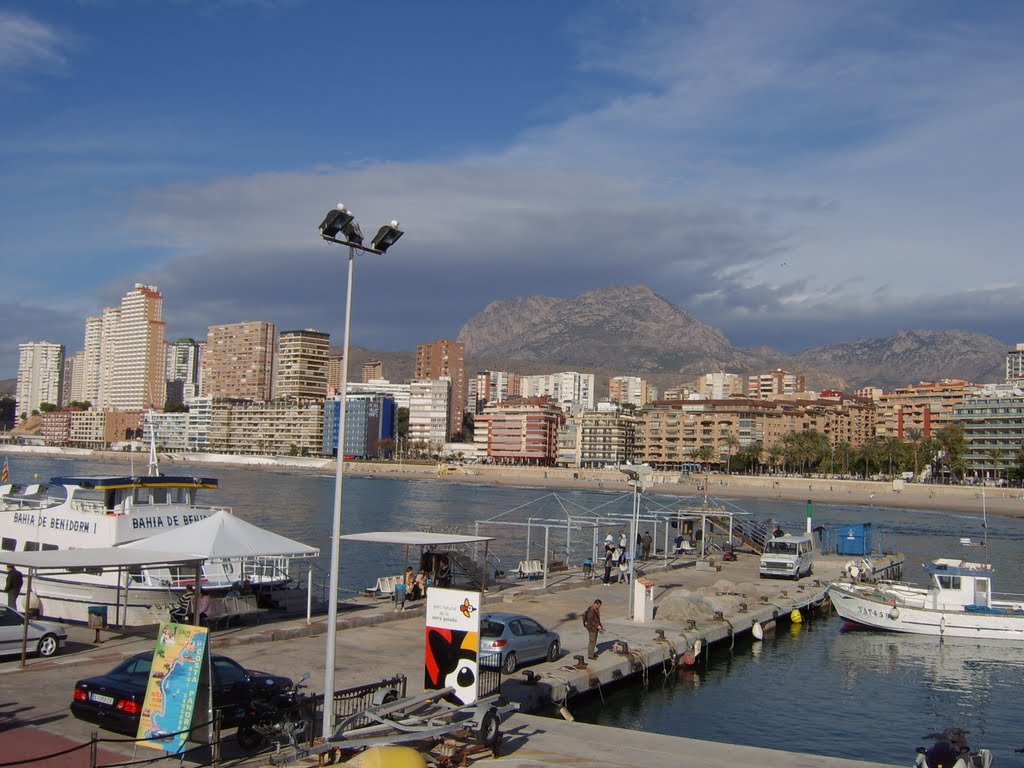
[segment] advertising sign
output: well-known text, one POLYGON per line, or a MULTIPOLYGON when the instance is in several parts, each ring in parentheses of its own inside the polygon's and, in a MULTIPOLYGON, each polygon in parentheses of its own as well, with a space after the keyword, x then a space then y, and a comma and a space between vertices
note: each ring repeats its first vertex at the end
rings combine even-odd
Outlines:
POLYGON ((477 700, 479 676, 478 659, 480 639, 480 615, 481 593, 436 587, 429 587, 426 597, 425 674, 425 690, 439 690, 451 686, 454 690, 452 697, 457 703, 470 704, 477 700))
POLYGON ((160 625, 137 735, 142 745, 172 753, 182 752, 188 739, 195 709, 196 696, 208 642, 208 630, 204 627, 165 622, 160 625))

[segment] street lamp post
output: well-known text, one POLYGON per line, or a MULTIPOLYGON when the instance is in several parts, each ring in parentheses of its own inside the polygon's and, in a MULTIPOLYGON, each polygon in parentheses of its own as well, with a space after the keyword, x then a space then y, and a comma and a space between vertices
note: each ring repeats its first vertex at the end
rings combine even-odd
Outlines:
POLYGON ((353 286, 354 262, 356 251, 383 254, 403 235, 397 220, 381 227, 369 246, 363 245, 363 236, 353 213, 340 204, 328 212, 319 227, 323 241, 348 247, 347 289, 343 339, 343 352, 339 398, 337 450, 329 583, 327 635, 325 657, 323 722, 323 738, 328 739, 333 735, 334 723, 333 696, 335 688, 336 640, 337 632, 337 607, 340 558, 340 540, 342 524, 342 505, 345 428, 352 290, 353 286))
POLYGON ((635 570, 636 542, 639 524, 640 498, 645 488, 645 484, 652 471, 648 465, 635 465, 635 468, 624 468, 620 467, 619 471, 626 475, 629 479, 628 484, 634 488, 630 538, 627 547, 629 558, 628 617, 630 621, 635 619, 635 570))

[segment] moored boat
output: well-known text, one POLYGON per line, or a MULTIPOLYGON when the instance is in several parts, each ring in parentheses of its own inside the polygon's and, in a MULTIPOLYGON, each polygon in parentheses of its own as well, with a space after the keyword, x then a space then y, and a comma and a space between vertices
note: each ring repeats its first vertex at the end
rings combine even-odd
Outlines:
POLYGON ((924 587, 890 581, 867 584, 853 581, 832 583, 827 592, 834 607, 847 626, 943 637, 971 638, 975 640, 1024 642, 1024 600, 997 599, 992 590, 993 567, 989 564, 947 558, 935 560, 923 566, 930 577, 930 586, 924 587))
MULTIPOLYGON (((263 547, 257 556, 239 534, 232 536, 236 549, 222 548, 214 553, 204 551, 213 538, 206 523, 219 518, 234 518, 227 507, 199 504, 198 492, 219 487, 215 478, 155 475, 137 476, 82 476, 54 477, 49 484, 7 485, 0 487, 0 534, 4 551, 18 552, 117 547, 128 545, 171 551, 155 545, 161 536, 178 531, 197 532, 174 551, 201 554, 208 558, 200 574, 200 586, 210 592, 224 591, 247 580, 254 589, 273 589, 294 582, 288 567, 292 558, 314 558, 319 551, 244 523, 249 539, 260 538, 262 543, 273 542, 274 548, 263 547)), ((115 569, 47 571, 34 578, 31 607, 46 617, 84 622, 88 620, 90 606, 126 606, 123 624, 147 624, 164 620, 186 586, 195 584, 196 571, 156 564, 122 573, 115 569)))

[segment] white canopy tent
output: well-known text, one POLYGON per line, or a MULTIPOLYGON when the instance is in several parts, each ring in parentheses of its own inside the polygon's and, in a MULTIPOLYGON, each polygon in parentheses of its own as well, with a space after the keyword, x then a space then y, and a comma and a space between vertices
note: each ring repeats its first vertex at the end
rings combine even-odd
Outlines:
POLYGON ((484 553, 480 568, 481 576, 481 591, 487 591, 487 565, 489 544, 495 537, 440 533, 425 531, 379 531, 342 535, 338 539, 348 541, 380 544, 403 545, 406 549, 406 562, 408 558, 408 547, 418 545, 422 549, 432 546, 440 546, 452 548, 461 545, 484 543, 484 553))
POLYGON ((269 531, 247 522, 226 511, 220 511, 200 521, 192 523, 187 526, 154 535, 121 545, 118 549, 127 550, 132 549, 168 552, 193 551, 201 553, 205 559, 256 557, 316 557, 319 553, 318 549, 269 531))
MULTIPOLYGON (((159 550, 136 548, 130 550, 123 548, 85 548, 78 549, 12 552, 0 550, 0 564, 24 569, 27 574, 21 664, 25 665, 27 654, 27 637, 33 576, 40 571, 69 571, 91 569, 116 569, 118 573, 118 589, 120 594, 120 576, 126 569, 153 565, 192 566, 198 575, 207 556, 185 550, 159 550)), ((117 605, 120 611, 120 597, 117 605)), ((120 620, 115 616, 115 624, 120 620)))

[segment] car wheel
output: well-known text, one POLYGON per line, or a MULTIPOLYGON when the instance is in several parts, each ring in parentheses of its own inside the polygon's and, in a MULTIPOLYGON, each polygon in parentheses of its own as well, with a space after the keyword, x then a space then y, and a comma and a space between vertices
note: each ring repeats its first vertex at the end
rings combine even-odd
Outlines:
POLYGON ((39 641, 37 650, 40 657, 49 657, 55 655, 59 647, 59 643, 55 635, 51 634, 45 634, 39 641))
POLYGON ((555 640, 549 645, 546 658, 548 662, 554 662, 559 658, 560 652, 560 646, 559 641, 555 640))
POLYGON ((516 670, 518 662, 515 652, 510 652, 505 658, 502 668, 504 673, 508 675, 513 674, 516 670))

